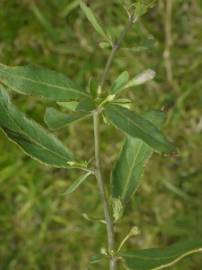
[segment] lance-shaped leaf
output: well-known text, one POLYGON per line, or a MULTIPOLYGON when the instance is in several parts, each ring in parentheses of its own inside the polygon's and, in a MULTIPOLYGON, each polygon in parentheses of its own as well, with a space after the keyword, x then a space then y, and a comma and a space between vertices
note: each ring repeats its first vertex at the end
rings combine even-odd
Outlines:
POLYGON ((27 95, 40 96, 51 100, 58 101, 80 100, 86 97, 89 97, 87 93, 81 90, 76 86, 75 86, 73 82, 64 75, 50 70, 37 67, 33 66, 26 66, 10 67, 0 64, 0 82, 9 88, 19 93, 27 95))
POLYGON ((67 114, 63 113, 59 111, 54 108, 47 108, 45 115, 44 120, 48 127, 53 130, 61 128, 71 123, 79 120, 86 117, 86 116, 90 114, 87 113, 81 112, 74 112, 67 114))
POLYGON ((59 167, 68 167, 67 162, 72 160, 72 155, 68 149, 57 139, 52 135, 48 133, 45 129, 38 124, 32 120, 27 118, 25 114, 19 111, 10 101, 8 96, 4 90, 0 90, 0 127, 10 140, 14 142, 22 148, 28 155, 37 160, 48 165, 59 167))
POLYGON ((109 37, 108 37, 103 29, 99 23, 96 17, 93 13, 91 9, 82 1, 80 2, 80 6, 87 18, 96 31, 101 35, 104 39, 109 41, 109 37))
POLYGON ((121 106, 108 104, 105 109, 105 114, 108 119, 117 127, 132 137, 138 138, 142 140, 156 150, 160 152, 171 153, 175 151, 175 147, 169 142, 168 141, 158 128, 149 121, 135 112, 122 107, 121 106))
MULTIPOLYGON (((119 157, 114 167, 112 174, 112 194, 114 198, 119 198, 123 201, 130 200, 131 195, 135 193, 140 184, 141 177, 143 173, 145 165, 151 156, 153 152, 153 150, 150 146, 140 139, 127 136, 119 157)), ((144 114, 144 116, 147 120, 152 122, 155 126, 160 127, 165 120, 165 113, 161 111, 153 110, 144 114)))
POLYGON ((115 94, 121 90, 122 90, 122 89, 127 83, 129 79, 129 75, 127 71, 123 71, 125 72, 122 72, 114 82, 110 91, 111 94, 115 94))
POLYGON ((167 248, 158 248, 139 250, 133 252, 123 253, 119 254, 122 256, 125 266, 130 270, 159 270, 173 265, 179 261, 183 258, 194 253, 201 252, 202 252, 202 241, 186 241, 188 242, 183 242, 175 244, 167 248))
POLYGON ((143 72, 139 74, 130 80, 124 87, 124 89, 143 84, 153 79, 154 78, 156 73, 152 69, 148 69, 143 72))
POLYGON ((155 77, 156 72, 150 69, 148 69, 141 73, 129 80, 129 74, 128 76, 127 72, 124 72, 117 78, 112 86, 112 89, 109 91, 113 94, 118 94, 124 90, 135 86, 141 85, 151 80, 155 77))
POLYGON ((85 174, 80 176, 77 180, 73 182, 65 192, 64 195, 68 195, 72 193, 86 180, 91 173, 92 172, 89 172, 85 174))

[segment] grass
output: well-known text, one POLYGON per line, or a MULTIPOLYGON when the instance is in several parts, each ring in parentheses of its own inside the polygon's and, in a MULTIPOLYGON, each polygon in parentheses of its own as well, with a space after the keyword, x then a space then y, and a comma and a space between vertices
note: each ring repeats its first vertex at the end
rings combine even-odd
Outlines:
MULTIPOLYGON (((165 47, 164 19, 165 9, 162 1, 135 26, 125 42, 125 46, 133 48, 144 39, 152 36, 155 40, 156 47, 140 53, 132 49, 121 49, 114 62, 110 74, 112 80, 122 71, 126 69, 133 75, 147 68, 154 68, 158 72, 155 81, 128 93, 134 100, 134 105, 139 110, 145 110, 150 107, 157 108, 165 107, 169 109, 169 117, 165 130, 179 148, 180 155, 172 158, 155 155, 146 171, 141 187, 128 208, 126 215, 119 227, 119 235, 123 238, 133 225, 139 226, 141 235, 128 241, 127 248, 147 247, 170 244, 180 238, 202 237, 201 189, 202 172, 201 165, 202 161, 201 152, 202 78, 201 44, 202 40, 201 25, 202 6, 198 1, 174 1, 172 25, 173 46, 171 52, 173 66, 174 86, 167 81, 163 52, 165 47)), ((6 140, 1 132, 0 140, 0 270, 36 270, 40 269, 57 270, 86 270, 96 269, 97 265, 88 265, 89 256, 99 253, 99 247, 104 247, 104 225, 85 220, 81 214, 86 213, 91 217, 102 218, 102 209, 97 192, 97 187, 93 178, 86 182, 81 189, 68 198, 62 195, 66 188, 77 175, 73 172, 44 167, 26 157, 18 148, 6 140)), ((63 72, 84 87, 91 78, 94 85, 101 74, 108 52, 99 48, 100 39, 88 23, 75 1, 39 1, 33 6, 30 1, 10 1, 2 0, 0 4, 0 62, 11 65, 34 63, 63 72)), ((89 158, 92 153, 92 131, 89 120, 72 126, 67 130, 56 132, 74 151, 81 158, 89 158)), ((103 23, 115 35, 120 32, 126 19, 124 11, 116 1, 103 0, 91 5, 103 23)), ((106 182, 111 167, 121 145, 121 135, 117 134, 113 128, 103 126, 102 135, 103 162, 106 166, 106 182)), ((42 114, 45 108, 43 100, 14 95, 12 96, 20 108, 42 123, 42 114)), ((202 261, 201 254, 186 259, 174 266, 173 270, 190 270, 200 269, 202 261)))

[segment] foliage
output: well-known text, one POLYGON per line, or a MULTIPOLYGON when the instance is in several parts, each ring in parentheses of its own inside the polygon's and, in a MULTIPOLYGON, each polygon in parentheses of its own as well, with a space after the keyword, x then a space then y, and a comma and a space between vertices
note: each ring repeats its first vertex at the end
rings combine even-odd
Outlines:
MULTIPOLYGON (((139 105, 136 106, 143 107, 150 107, 151 104, 160 107, 158 106, 166 101, 166 103, 169 102, 173 102, 175 95, 173 96, 168 93, 161 93, 158 87, 156 89, 156 86, 151 84, 151 88, 154 90, 153 93, 148 93, 147 88, 147 87, 141 89, 141 91, 140 92, 137 88, 136 93, 136 98, 137 102, 135 102, 139 105), (147 106, 146 103, 144 106, 143 100, 145 99, 149 99, 145 102, 147 102, 147 106), (164 100, 164 98, 168 100, 169 101, 164 100), (141 93, 142 89, 143 91, 141 95, 141 93), (153 94, 153 98, 152 96, 153 94), (159 94, 159 98, 158 96, 159 94), (144 99, 143 98, 144 96, 144 99), (138 103, 139 101, 139 104, 138 103)), ((171 116, 173 120, 172 121, 170 125, 171 129, 174 124, 179 123, 179 119, 183 118, 184 119, 189 119, 184 114, 186 108, 187 111, 187 107, 185 107, 185 104, 189 104, 190 101, 186 98, 193 92, 191 92, 187 90, 185 95, 182 95, 181 99, 179 99, 180 102, 176 105, 175 109, 171 116)), ((125 69, 125 64, 123 61, 122 64, 120 66, 116 67, 114 67, 112 72, 112 76, 116 77, 115 75, 119 73, 122 69, 124 67, 125 69)), ((159 180, 161 176, 158 173, 158 169, 155 168, 155 163, 152 163, 154 167, 152 170, 155 172, 156 170, 156 173, 152 174, 155 178, 157 176, 158 180, 159 180)), ((199 106, 200 99, 197 99, 197 94, 191 95, 193 96, 193 100, 192 100, 196 106, 197 109, 197 103, 199 106)), ((157 74, 161 74, 160 75, 157 80, 158 85, 161 84, 163 84, 163 75, 160 71, 160 73, 157 72, 157 74)), ((77 73, 74 74, 80 74, 78 81, 79 83, 79 80, 82 86, 82 80, 84 81, 82 77, 87 76, 85 75, 80 75, 82 74, 82 70, 77 73)), ((45 59, 45 55, 44 58, 36 60, 40 63, 47 64, 48 61, 51 61, 46 58, 46 61, 45 59)), ((186 204, 181 202, 180 199, 181 198, 175 197, 175 194, 179 194, 177 193, 173 193, 173 196, 177 202, 183 205, 187 205, 187 202, 186 204)), ((98 61, 96 65, 95 63, 95 70, 99 71, 99 70, 98 66, 102 63, 101 62, 99 59, 99 55, 98 58, 96 61, 98 61)), ((186 170, 185 170, 187 175, 190 175, 187 177, 191 177, 192 174, 191 169, 190 171, 188 166, 186 170)), ((189 113, 193 114, 191 117, 198 119, 196 115, 194 113, 194 109, 189 111, 189 109, 188 108, 189 113)), ((187 156, 186 152, 184 152, 184 155, 181 160, 185 162, 184 164, 186 164, 187 156)), ((28 58, 31 57, 33 57, 34 58, 30 61, 29 59, 28 61, 33 62, 35 61, 34 56, 31 56, 31 52, 27 52, 28 58)), ((169 131, 169 132, 177 135, 174 135, 175 138, 179 136, 177 130, 175 131, 171 131, 172 129, 169 131)), ((32 99, 28 99, 28 102, 30 102, 30 104, 34 104, 32 103, 33 101, 35 105, 39 102, 32 99)), ((175 238, 177 233, 175 230, 171 232, 170 230, 169 234, 170 234, 175 238)), ((134 72, 130 63, 130 61, 128 62, 130 71, 131 69, 131 74, 134 73, 134 72)), ((28 108, 30 107, 23 105, 24 106, 23 108, 27 110, 28 110, 29 114, 30 112, 33 107, 30 108, 30 111, 28 108)), ((88 67, 90 70, 90 65, 87 65, 87 69, 85 71, 87 75, 88 73, 88 67)), ((153 57, 150 54, 151 60, 154 63, 156 63, 156 60, 151 58, 153 57)), ((197 132, 194 139, 196 143, 198 141, 197 136, 197 132)), ((162 167, 162 161, 158 160, 159 164, 161 164, 161 166, 159 166, 159 168, 163 168, 162 167)), ((192 190, 192 188, 189 183, 188 185, 188 190, 192 190)), ((186 79, 186 83, 188 80, 190 83, 191 79, 191 78, 187 77, 186 79)), ((187 143, 189 144, 192 149, 193 146, 191 141, 187 143)), ((66 73, 66 64, 64 64, 63 69, 66 73)), ((169 161, 169 163, 176 165, 177 164, 173 161, 169 161)), ((193 175, 194 179, 197 179, 197 174, 195 174, 193 175)), ((9 48, 8 46, 7 56, 8 55, 8 51, 10 56, 12 53, 10 52, 9 52, 9 48)), ((189 131, 187 131, 188 133, 184 135, 188 136, 186 137, 187 139, 190 135, 189 136, 189 131)), ((182 231, 179 235, 186 234, 185 230, 184 232, 182 231)), ((48 63, 49 67, 52 67, 53 65, 52 63, 48 63)), ((59 63, 57 69, 60 70, 61 68, 60 64, 59 63)), ((140 66, 136 68, 139 72, 141 70, 140 66)), ((70 70, 70 75, 74 75, 73 74, 73 70, 70 70), (71 73, 72 71, 72 74, 71 73)), ((179 211, 177 206, 175 206, 176 212, 179 211)), ((25 160, 26 164, 29 164, 30 161, 25 160)), ((197 168, 197 161, 195 161, 195 168, 197 168)), ((151 178, 147 175, 146 174, 146 179, 150 179, 151 178)), ((191 87, 189 83, 184 89, 188 88, 188 86, 191 87)), ((13 64, 12 60, 13 62, 14 56, 13 59, 8 60, 13 64)), ((21 60, 15 61, 17 62, 16 64, 21 61, 24 62, 21 60)), ((162 227, 157 230, 159 231, 163 230, 162 229, 162 227)), ((159 191, 155 190, 156 195, 159 193, 157 192, 159 191)), ((185 194, 185 199, 186 197, 186 193, 179 193, 180 194, 185 194)), ((194 192, 198 192, 196 187, 194 192)), ((147 233, 146 233, 147 231, 145 227, 145 229, 145 236, 147 233)), ((194 205, 190 206, 190 211, 192 207, 194 208, 193 206, 194 205)), ((79 56, 81 52, 79 50, 78 54, 79 56)), ((19 98, 18 98, 19 101, 24 100, 19 98)), ((183 143, 186 147, 186 143, 184 141, 183 143)), ((159 214, 155 212, 156 214, 154 215, 158 216, 159 214)), ((151 30, 151 31, 155 32, 155 29, 151 30)), ((181 78, 181 74, 179 74, 179 78, 181 78)), ((180 187, 180 189, 176 191, 176 192, 180 191, 181 189, 180 187)), ((13 52, 13 55, 14 54, 19 52, 13 52)), ((198 87, 198 83, 195 87, 197 88, 198 87)), ((76 267, 79 265, 75 264, 75 268, 76 267)), ((182 147, 181 142, 180 145, 181 149, 182 147)), ((21 185, 19 181, 19 186, 23 185, 22 184, 21 185)), ((85 197, 84 193, 83 195, 83 199, 85 197)), ((35 262, 37 265, 37 258, 35 262)), ((77 128, 78 133, 80 133, 78 129, 77 128)), ((112 152, 110 153, 113 153, 113 149, 111 150, 112 152)), ((145 188, 146 190, 147 188, 147 184, 145 188)), ((57 215, 56 212, 54 215, 58 216, 57 215)), ((181 226, 184 227, 186 227, 186 225, 181 226)), ((38 243, 38 245, 41 245, 41 243, 38 243)), ((169 171, 169 168, 168 169, 167 167, 167 171, 169 171)), ((188 194, 192 196, 192 191, 191 194, 188 194)), ((188 222, 187 227, 189 223, 190 225, 190 222, 188 222)), ((38 260, 41 261, 40 257, 38 260)), ((80 138, 77 138, 77 142, 78 140, 80 138)), ((164 171, 165 169, 160 169, 164 171)), ((162 188, 161 186, 160 190, 160 192, 162 188)), ((165 240, 164 240, 166 242, 170 242, 165 240)), ((49 50, 50 49, 51 51, 51 48, 47 49, 49 50)), ((144 62, 144 66, 145 66, 145 62, 143 61, 144 62)), ((157 195, 156 198, 159 198, 157 195)), ((130 242, 129 241, 129 246, 130 246, 130 242)), ((152 26, 148 26, 148 28, 150 27, 152 26)), ((86 50, 87 50, 86 46, 85 49, 86 50)), ((129 53, 126 55, 130 55, 129 53)), ((36 110, 40 110, 40 108, 36 110)), ((105 140, 107 141, 107 137, 105 140)), ((69 146, 69 142, 67 142, 68 144, 69 146)), ((19 157, 21 157, 20 155, 19 153, 19 157)), ((59 172, 56 174, 60 174, 59 172)), ((28 208, 29 210, 29 206, 27 206, 28 208)), ((5 56, 3 57, 6 57, 6 53, 5 56)), ((6 62, 7 60, 3 61, 6 62)), ((179 145, 178 143, 175 144, 179 145)), ((193 160, 197 160, 197 157, 196 159, 193 160)), ((178 75, 177 73, 176 77, 178 75)), ((41 104, 37 105, 40 106, 40 105, 41 104)), ((18 153, 17 150, 16 153, 18 153)), ((149 182, 150 181, 146 182, 149 183, 149 182)), ((27 189, 30 190, 30 188, 27 189)), ((42 187, 41 190, 43 190, 42 187)), ((187 190, 186 187, 185 190, 187 190)), ((152 197, 155 198, 155 197, 156 196, 152 197)), ((187 196, 188 198, 190 197, 188 196, 187 196)), ((192 227, 191 224, 190 227, 192 227)), ((197 225, 193 226, 196 227, 196 226, 197 225)), ((46 229, 47 228, 43 229, 46 230, 46 229)), ((132 251, 132 248, 130 247, 131 249, 132 251)), ((83 260, 85 260, 84 257, 83 260)), ((54 59, 54 54, 53 57, 54 59)), ((83 58, 85 57, 84 55, 83 58)), ((27 60, 23 60, 26 61, 27 61, 27 60)), ((75 78, 77 77, 76 75, 75 78)), ((80 123, 79 126, 81 125, 80 123)), ((30 163, 33 164, 35 163, 30 163)), ((12 174, 12 169, 11 172, 12 174)), ((46 173, 47 175, 47 170, 46 173)), ((167 177, 169 178, 168 175, 167 177)), ((149 230, 148 232, 149 235, 149 230)), ((31 246, 30 249, 31 251, 31 246)), ((24 34, 26 34, 25 32, 24 34)), ((90 42, 89 44, 91 44, 90 42)), ((61 46, 60 48, 62 48, 61 46)), ((159 57, 158 59, 160 59, 159 57)), ((22 64, 24 64, 23 62, 22 64)), ((179 68, 178 70, 180 70, 179 68)), ((168 87, 167 85, 166 87, 168 87)), ((192 87, 191 89, 193 89, 192 87)), ((21 104, 20 102, 19 104, 21 104)), ((33 114, 35 114, 34 112, 33 114)), ((186 140, 188 141, 190 140, 186 140)), ((189 151, 188 149, 187 151, 189 151)), ((15 170, 14 168, 13 170, 15 170)), ((169 174, 171 174, 170 172, 169 174)), ((166 173, 165 175, 167 175, 166 173)), ((154 181, 153 183, 155 183, 154 181)), ((182 195, 178 195, 180 196, 182 195)), ((160 209, 159 211, 161 211, 160 209)), ((159 220, 158 222, 160 222, 159 220)), ((96 224, 95 226, 97 226, 96 224)), ((81 254, 80 252, 79 254, 81 254)), ((187 267, 186 265, 185 267, 187 267)), ((183 269, 185 269, 184 267, 183 269)), ((79 57, 78 58, 79 60, 79 57)), ((38 119, 38 116, 37 117, 38 119)), ((174 127, 173 129, 174 130, 174 127)), ((69 141, 69 138, 68 139, 69 141)), ((179 142, 179 139, 178 140, 179 142)), ((183 139, 182 140, 183 142, 183 139)), ((78 151, 79 153, 79 150, 78 151)), ((156 158, 157 160, 157 157, 156 158)), ((165 187, 166 189, 166 186, 165 187)), ((194 190, 194 187, 193 188, 194 190)), ((144 188, 143 189, 144 191, 144 188)), ((137 212, 137 209, 136 210, 137 212)), ((62 214, 61 215, 62 217, 62 214)), ((132 216, 131 217, 132 219, 132 216)), ((179 221, 179 218, 178 219, 179 221)), ((42 223, 43 225, 43 222, 42 223)), ((143 226, 144 228, 144 225, 143 226)), ((157 238, 157 235, 156 236, 157 238)), ((76 259, 75 260, 76 262, 76 259)))

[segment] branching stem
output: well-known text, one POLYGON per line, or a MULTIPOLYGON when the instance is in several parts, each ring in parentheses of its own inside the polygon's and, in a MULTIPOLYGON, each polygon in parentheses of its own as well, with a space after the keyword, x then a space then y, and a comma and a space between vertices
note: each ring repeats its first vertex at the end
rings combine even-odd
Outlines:
MULTIPOLYGON (((93 112, 94 139, 95 149, 95 160, 96 166, 95 173, 97 180, 100 195, 103 206, 105 219, 106 223, 107 232, 108 248, 108 252, 110 255, 110 263, 109 270, 117 270, 117 259, 115 255, 114 256, 115 250, 115 237, 113 219, 111 212, 109 200, 106 193, 105 189, 105 185, 103 179, 101 167, 100 148, 100 134, 99 130, 100 114, 99 108, 93 112)), ((136 20, 134 13, 130 18, 125 28, 121 34, 119 38, 113 47, 110 55, 108 59, 102 76, 99 88, 100 92, 101 92, 106 80, 112 63, 115 55, 121 44, 126 34, 136 20)))

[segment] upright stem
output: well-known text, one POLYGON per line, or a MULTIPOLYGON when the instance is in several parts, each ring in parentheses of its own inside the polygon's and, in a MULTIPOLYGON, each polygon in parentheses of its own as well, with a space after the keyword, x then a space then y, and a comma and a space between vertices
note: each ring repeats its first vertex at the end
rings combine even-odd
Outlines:
MULTIPOLYGON (((97 180, 100 195, 103 205, 104 213, 106 224, 107 231, 108 251, 110 255, 110 260, 109 269, 112 270, 117 270, 117 260, 115 255, 114 257, 115 247, 115 237, 113 219, 111 212, 109 201, 106 194, 101 168, 100 149, 100 136, 99 129, 100 113, 99 109, 98 109, 93 112, 94 139, 95 149, 95 158, 96 168, 95 173, 97 180)), ((128 23, 117 41, 114 45, 112 49, 111 53, 108 59, 101 79, 100 84, 99 90, 102 91, 102 89, 106 80, 108 73, 117 50, 120 48, 121 43, 123 40, 126 34, 136 20, 136 18, 134 14, 130 17, 128 23)))
MULTIPOLYGON (((107 196, 105 190, 104 183, 101 171, 100 149, 100 145, 99 126, 99 111, 94 111, 93 116, 94 130, 94 134, 95 154, 96 170, 95 174, 96 176, 99 189, 100 195, 103 205, 104 212, 107 230, 108 247, 108 251, 111 255, 115 249, 114 229, 113 224, 113 220, 110 211, 109 200, 108 202, 107 196)), ((112 255, 110 262, 110 270, 115 270, 117 269, 116 264, 116 260, 112 255)))
POLYGON ((114 44, 110 55, 105 66, 104 72, 103 73, 100 84, 100 89, 102 90, 103 87, 105 82, 110 68, 114 57, 117 51, 120 47, 121 44, 125 37, 125 36, 132 26, 132 25, 137 19, 134 14, 132 14, 126 26, 120 35, 120 36, 115 44, 114 44))

